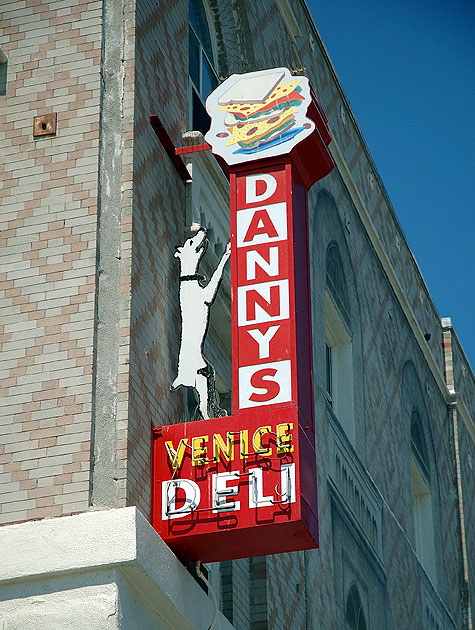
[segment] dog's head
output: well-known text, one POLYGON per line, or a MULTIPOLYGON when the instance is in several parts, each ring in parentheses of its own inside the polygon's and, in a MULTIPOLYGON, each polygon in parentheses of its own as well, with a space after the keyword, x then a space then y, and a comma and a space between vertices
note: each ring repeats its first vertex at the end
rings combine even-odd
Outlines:
POLYGON ((200 226, 200 229, 192 236, 186 240, 182 246, 177 246, 174 256, 184 262, 197 264, 205 253, 208 243, 206 236, 206 229, 200 226))

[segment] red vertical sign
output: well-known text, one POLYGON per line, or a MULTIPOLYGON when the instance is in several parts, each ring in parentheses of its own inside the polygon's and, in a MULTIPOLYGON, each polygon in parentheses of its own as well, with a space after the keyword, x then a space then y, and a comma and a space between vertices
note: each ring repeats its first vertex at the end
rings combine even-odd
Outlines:
MULTIPOLYGON (((231 174, 232 299, 233 335, 233 408, 235 412, 265 406, 298 406, 308 414, 312 407, 311 370, 311 337, 309 311, 307 212, 307 196, 290 159, 280 160, 264 169, 234 168, 231 174)), ((312 424, 310 415, 304 425, 312 424)))
MULTIPOLYGON (((287 154, 242 163, 230 162, 232 363, 232 416, 165 426, 154 430, 152 525, 183 561, 214 561, 306 549, 318 546, 315 435, 313 412, 312 359, 307 221, 307 189, 316 181, 331 171, 333 164, 326 148, 330 139, 323 114, 313 100, 309 111, 314 131, 287 154)), ((264 71, 269 84, 279 80, 279 71, 264 71)), ((225 98, 242 93, 234 85, 225 98)), ((295 90, 299 80, 281 84, 295 90)))

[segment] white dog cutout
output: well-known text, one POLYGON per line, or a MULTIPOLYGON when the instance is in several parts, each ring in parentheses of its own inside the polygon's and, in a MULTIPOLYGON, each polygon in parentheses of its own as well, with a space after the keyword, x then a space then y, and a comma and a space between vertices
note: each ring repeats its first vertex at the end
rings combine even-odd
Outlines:
POLYGON ((178 374, 171 387, 172 391, 180 386, 193 387, 198 394, 198 408, 203 419, 210 419, 209 408, 211 408, 214 417, 219 417, 227 415, 225 410, 220 409, 217 403, 215 389, 214 368, 203 356, 203 346, 208 327, 210 306, 214 302, 226 262, 230 256, 230 245, 229 242, 224 253, 208 283, 204 287, 201 283, 205 278, 197 272, 198 265, 206 250, 208 243, 205 228, 199 228, 195 235, 186 240, 182 247, 177 246, 174 256, 180 260, 180 304, 182 325, 181 340, 178 363, 178 374))

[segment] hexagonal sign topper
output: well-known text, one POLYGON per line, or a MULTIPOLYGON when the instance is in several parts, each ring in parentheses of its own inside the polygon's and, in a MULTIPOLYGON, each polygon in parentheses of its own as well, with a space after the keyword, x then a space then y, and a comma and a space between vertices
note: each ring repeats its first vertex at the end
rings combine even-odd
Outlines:
POLYGON ((229 166, 290 153, 293 147, 299 143, 314 131, 316 124, 305 115, 311 100, 308 79, 303 76, 293 76, 288 68, 282 67, 241 74, 233 74, 221 84, 211 93, 206 102, 206 109, 211 118, 211 127, 204 138, 211 145, 213 153, 222 157, 229 166))

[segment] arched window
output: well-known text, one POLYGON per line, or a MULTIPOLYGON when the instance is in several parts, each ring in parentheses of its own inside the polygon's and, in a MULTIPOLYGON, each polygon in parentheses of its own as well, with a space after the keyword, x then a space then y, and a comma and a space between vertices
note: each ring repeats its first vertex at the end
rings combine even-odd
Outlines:
POLYGON ((436 577, 434 545, 432 505, 430 482, 430 465, 427 446, 419 409, 414 407, 411 414, 411 458, 410 462, 411 472, 412 501, 413 505, 415 537, 415 548, 421 562, 430 577, 434 582, 436 577))
POLYGON ((348 290, 344 273, 341 259, 337 244, 333 242, 328 246, 326 258, 326 285, 334 300, 341 314, 349 324, 349 305, 348 290))
POLYGON ((426 396, 422 388, 416 368, 412 360, 407 360, 403 368, 401 386, 402 406, 410 450, 408 458, 411 487, 411 498, 413 511, 414 543, 415 551, 421 564, 433 582, 436 583, 436 570, 434 536, 434 520, 433 516, 434 498, 437 494, 437 474, 435 464, 435 457, 431 439, 430 424, 425 402, 426 396))
POLYGON ((429 482, 429 464, 427 448, 421 422, 420 414, 418 409, 414 408, 411 415, 411 446, 412 454, 416 460, 418 466, 425 477, 429 482))
POLYGON ((218 84, 218 79, 215 67, 215 57, 213 47, 213 43, 208 14, 206 9, 205 0, 189 0, 189 80, 190 85, 189 108, 189 124, 192 130, 196 130, 205 133, 210 128, 210 120, 204 105, 207 96, 213 91, 218 84))
POLYGON ((346 604, 346 613, 345 617, 347 626, 350 630, 366 630, 367 627, 362 603, 358 588, 356 584, 353 584, 349 591, 346 604))
POLYGON ((354 416, 353 380, 352 336, 350 326, 350 314, 348 290, 343 267, 337 243, 333 241, 328 246, 326 256, 326 284, 325 305, 326 333, 326 386, 327 400, 339 422, 352 444, 355 438, 354 416))

